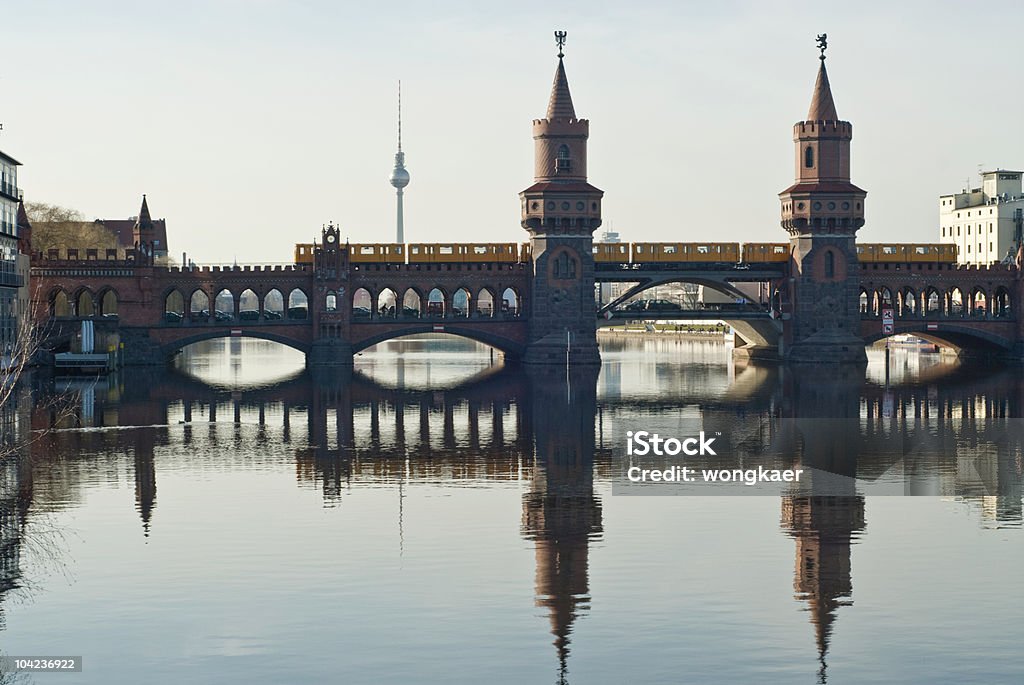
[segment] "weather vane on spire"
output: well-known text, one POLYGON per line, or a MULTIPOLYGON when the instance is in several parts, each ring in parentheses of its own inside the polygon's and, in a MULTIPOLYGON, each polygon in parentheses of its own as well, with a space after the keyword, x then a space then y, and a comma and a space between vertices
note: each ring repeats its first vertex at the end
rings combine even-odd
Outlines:
POLYGON ((818 48, 821 52, 819 59, 823 61, 827 58, 826 57, 825 52, 827 48, 827 33, 817 35, 816 39, 818 48))
POLYGON ((567 33, 566 31, 559 31, 555 30, 554 34, 556 41, 556 43, 559 49, 558 56, 560 59, 563 58, 563 48, 566 41, 567 33))

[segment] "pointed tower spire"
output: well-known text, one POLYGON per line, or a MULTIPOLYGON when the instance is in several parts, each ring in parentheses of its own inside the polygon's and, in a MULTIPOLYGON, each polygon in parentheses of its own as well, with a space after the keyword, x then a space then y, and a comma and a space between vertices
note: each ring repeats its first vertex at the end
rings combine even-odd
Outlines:
POLYGON ((23 200, 19 199, 17 215, 17 230, 19 245, 19 251, 23 254, 31 254, 31 237, 32 227, 26 212, 23 200))
POLYGON ((142 203, 136 225, 141 229, 152 229, 153 225, 145 193, 143 196, 142 203))
POLYGON ((549 120, 558 118, 569 119, 575 119, 576 117, 563 62, 564 55, 562 51, 566 36, 566 32, 555 31, 555 35, 559 48, 558 56, 559 60, 555 75, 551 94, 546 115, 549 120))
POLYGON ((822 58, 807 117, 807 121, 839 121, 830 86, 823 56, 822 58))

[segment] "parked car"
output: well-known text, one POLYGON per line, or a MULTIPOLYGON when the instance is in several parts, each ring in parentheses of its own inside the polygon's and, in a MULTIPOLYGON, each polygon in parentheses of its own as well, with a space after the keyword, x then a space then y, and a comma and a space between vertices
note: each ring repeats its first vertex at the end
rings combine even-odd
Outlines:
POLYGON ((252 321, 259 320, 259 310, 241 310, 239 313, 239 321, 252 321))
POLYGON ((371 310, 369 308, 360 306, 361 307, 353 307, 352 312, 353 318, 370 318, 371 314, 371 310))
POLYGON ((644 311, 651 312, 678 312, 682 310, 679 304, 668 300, 647 300, 644 311))
POLYGON ((227 322, 233 320, 233 314, 229 312, 225 312, 220 310, 215 310, 215 321, 220 322, 227 322))
POLYGON ((304 306, 299 307, 290 307, 288 310, 288 319, 306 319, 308 316, 308 309, 304 306))
POLYGON ((420 318, 420 309, 413 307, 403 307, 402 312, 402 317, 416 318, 420 318))
POLYGON ((643 299, 639 299, 629 303, 623 307, 622 306, 622 311, 631 312, 635 312, 642 311, 646 310, 647 300, 643 299))
POLYGON ((195 311, 191 312, 190 317, 192 321, 201 322, 207 322, 210 318, 210 314, 208 310, 204 310, 200 311, 195 311))
POLYGON ((280 312, 269 310, 264 310, 264 320, 282 320, 282 315, 280 312))
POLYGON ((164 313, 164 321, 168 323, 181 323, 184 317, 181 313, 170 311, 164 313))

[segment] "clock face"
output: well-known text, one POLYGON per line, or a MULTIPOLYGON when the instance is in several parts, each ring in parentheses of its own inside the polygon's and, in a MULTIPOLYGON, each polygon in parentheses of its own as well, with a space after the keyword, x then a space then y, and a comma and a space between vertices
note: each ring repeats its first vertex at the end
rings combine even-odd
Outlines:
POLYGON ((332 234, 328 234, 326 240, 330 243, 334 243, 336 237, 332 234))

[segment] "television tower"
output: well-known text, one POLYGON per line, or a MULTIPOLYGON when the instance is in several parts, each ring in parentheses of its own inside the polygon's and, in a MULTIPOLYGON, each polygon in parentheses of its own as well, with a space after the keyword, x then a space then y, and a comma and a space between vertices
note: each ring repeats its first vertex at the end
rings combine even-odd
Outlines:
POLYGON ((390 184, 396 188, 397 200, 397 233, 396 242, 400 244, 404 243, 403 193, 410 180, 410 176, 405 167, 405 156, 401 144, 401 86, 399 80, 398 85, 398 149, 395 156, 395 165, 390 177, 390 184))

